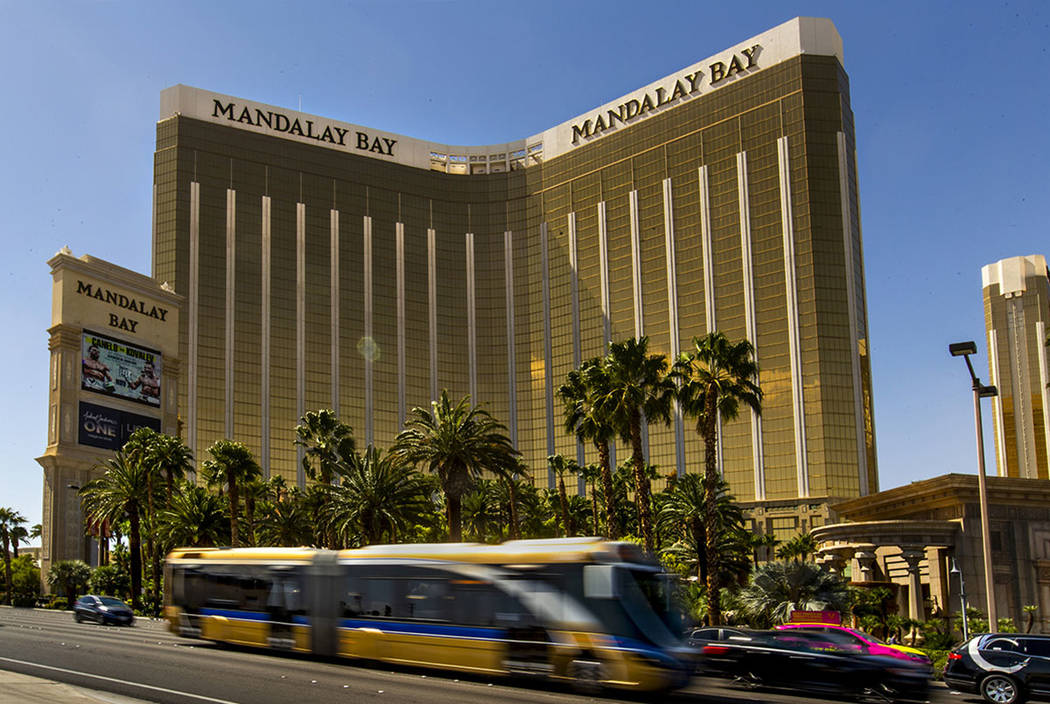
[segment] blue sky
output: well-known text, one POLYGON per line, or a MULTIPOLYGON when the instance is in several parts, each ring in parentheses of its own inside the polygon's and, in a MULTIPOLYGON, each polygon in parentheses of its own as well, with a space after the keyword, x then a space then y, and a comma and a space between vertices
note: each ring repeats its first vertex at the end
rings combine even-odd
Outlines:
POLYGON ((160 90, 177 83, 295 109, 352 123, 436 142, 471 145, 503 142, 531 136, 798 15, 830 17, 843 39, 856 125, 877 441, 883 489, 948 472, 976 471, 971 394, 965 364, 948 356, 948 342, 972 339, 978 341, 977 369, 988 378, 979 268, 1004 257, 1047 253, 1050 137, 1050 3, 1032 2, 625 2, 616 0, 560 2, 199 2, 69 2, 0 0, 0 229, 5 255, 0 266, 0 328, 6 335, 0 440, 0 505, 16 507, 33 523, 40 521, 42 470, 34 460, 45 449, 50 289, 47 259, 63 245, 149 274, 152 161, 160 90))

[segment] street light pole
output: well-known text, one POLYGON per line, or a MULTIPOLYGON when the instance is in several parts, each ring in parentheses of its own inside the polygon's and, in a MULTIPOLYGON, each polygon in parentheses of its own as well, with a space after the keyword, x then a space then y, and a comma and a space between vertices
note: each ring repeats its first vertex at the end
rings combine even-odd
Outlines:
POLYGON ((980 399, 984 397, 993 397, 997 395, 996 386, 982 386, 973 369, 969 356, 977 352, 976 343, 969 341, 949 345, 949 351, 954 356, 964 356, 971 378, 974 397, 974 405, 978 459, 978 480, 981 532, 987 611, 990 632, 996 632, 998 622, 994 591, 994 583, 991 559, 990 530, 989 526, 987 493, 985 471, 985 459, 980 399))
POLYGON ((962 614, 962 630, 964 642, 969 640, 969 635, 967 613, 967 603, 965 591, 965 584, 962 572, 957 565, 954 556, 952 559, 952 566, 949 574, 957 574, 959 579, 961 608, 962 614))

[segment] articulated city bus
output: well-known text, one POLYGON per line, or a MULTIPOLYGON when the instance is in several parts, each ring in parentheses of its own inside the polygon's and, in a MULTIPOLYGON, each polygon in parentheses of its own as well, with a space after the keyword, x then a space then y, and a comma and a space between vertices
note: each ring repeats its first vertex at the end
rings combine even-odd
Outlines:
POLYGON ((339 552, 301 548, 182 549, 171 552, 165 566, 165 615, 173 632, 182 636, 252 646, 497 675, 540 675, 590 690, 600 686, 640 690, 662 690, 684 685, 692 668, 689 653, 680 640, 681 617, 672 599, 672 581, 634 545, 591 538, 513 541, 498 545, 466 544, 427 544, 376 546, 339 552))

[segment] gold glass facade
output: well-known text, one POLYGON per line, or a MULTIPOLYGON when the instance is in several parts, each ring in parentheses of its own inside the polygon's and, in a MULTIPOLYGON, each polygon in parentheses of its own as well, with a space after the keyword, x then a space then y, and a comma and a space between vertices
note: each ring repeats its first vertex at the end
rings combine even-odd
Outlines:
POLYGON ((1050 443, 1050 368, 1046 343, 1050 321, 1050 273, 1043 255, 1030 255, 1002 260, 982 268, 984 310, 987 330, 991 384, 997 387, 999 395, 992 399, 998 476, 1048 479, 1047 449, 1050 443))
MULTIPOLYGON (((754 337, 765 398, 760 418, 746 413, 723 427, 722 467, 740 501, 769 508, 776 521, 877 489, 853 124, 846 74, 835 57, 802 54, 538 163, 497 173, 442 173, 344 153, 177 115, 157 124, 155 276, 188 297, 180 354, 196 372, 180 377, 180 410, 196 458, 224 434, 249 443, 269 472, 299 481, 292 429, 302 411, 333 406, 363 440, 387 447, 400 429, 405 410, 428 403, 436 389, 447 388, 454 398, 471 392, 505 423, 540 484, 548 481, 545 457, 553 451, 577 457, 577 442, 562 431, 561 412, 553 392, 579 360, 602 354, 608 341, 645 333, 656 352, 688 351, 693 337, 718 328, 732 338, 754 337)), ((649 428, 648 455, 663 473, 701 469, 704 454, 690 418, 679 426, 649 428)))

